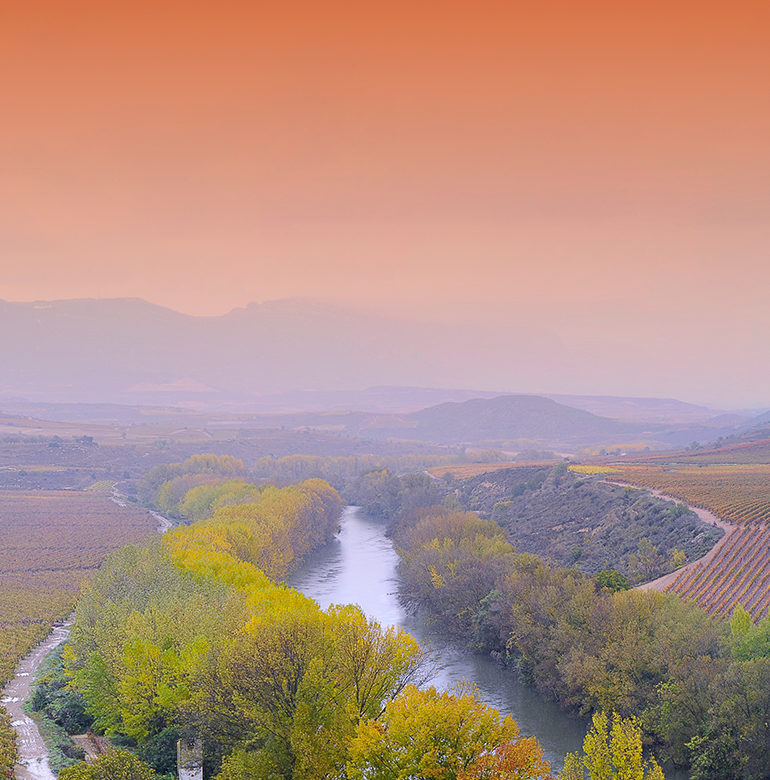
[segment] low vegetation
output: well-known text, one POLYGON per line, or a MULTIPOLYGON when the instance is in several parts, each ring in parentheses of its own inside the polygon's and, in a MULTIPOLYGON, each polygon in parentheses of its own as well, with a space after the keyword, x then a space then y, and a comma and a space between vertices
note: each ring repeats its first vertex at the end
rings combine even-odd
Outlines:
POLYGON ((440 480, 416 473, 401 477, 385 471, 372 472, 359 478, 347 493, 351 501, 363 505, 368 513, 397 522, 400 515, 412 509, 438 504, 474 511, 484 518, 494 520, 503 530, 508 541, 520 552, 533 553, 556 566, 575 566, 589 575, 613 568, 634 584, 652 580, 704 555, 724 533, 720 528, 704 523, 684 505, 656 498, 646 492, 609 484, 597 476, 589 476, 569 470, 565 463, 555 465, 527 464, 491 469, 464 479, 457 479, 451 472, 440 480))
POLYGON ((11 720, 7 713, 4 709, 0 708, 0 778, 7 780, 12 780, 16 763, 17 757, 16 737, 15 732, 11 724, 11 720))

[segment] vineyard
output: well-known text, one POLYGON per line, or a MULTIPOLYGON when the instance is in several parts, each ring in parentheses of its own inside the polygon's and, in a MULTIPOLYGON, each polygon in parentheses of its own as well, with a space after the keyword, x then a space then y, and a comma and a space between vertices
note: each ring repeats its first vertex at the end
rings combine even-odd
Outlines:
POLYGON ((145 537, 155 529, 155 520, 144 510, 120 507, 103 494, 83 491, 0 491, 0 685, 9 678, 19 659, 49 632, 51 624, 69 614, 82 585, 113 549, 145 537))
POLYGON ((722 519, 736 524, 765 522, 770 521, 770 464, 756 465, 662 466, 632 465, 623 465, 612 474, 612 478, 642 487, 657 490, 692 505, 708 509, 722 519))
POLYGON ((662 454, 646 456, 637 460, 640 462, 651 463, 670 462, 674 461, 680 464, 707 465, 732 464, 765 464, 770 463, 770 439, 765 438, 753 441, 732 443, 718 447, 699 449, 694 451, 688 450, 675 453, 668 452, 662 454))
POLYGON ((618 467, 608 478, 659 491, 689 504, 709 510, 718 517, 737 526, 721 543, 714 554, 683 570, 667 589, 696 602, 712 615, 729 615, 739 603, 757 620, 765 615, 770 605, 770 465, 687 465, 667 466, 634 464, 618 467))
POLYGON ((482 474, 506 469, 523 468, 535 466, 551 465, 556 461, 551 460, 547 461, 525 461, 505 462, 461 464, 431 467, 425 471, 435 477, 441 479, 447 474, 451 475, 453 479, 461 480, 473 478, 482 474))
POLYGON ((705 564, 699 563, 680 574, 668 590, 695 601, 712 615, 729 615, 737 604, 741 604, 751 615, 755 621, 763 617, 770 606, 770 527, 765 524, 747 523, 731 532, 714 557, 705 564))

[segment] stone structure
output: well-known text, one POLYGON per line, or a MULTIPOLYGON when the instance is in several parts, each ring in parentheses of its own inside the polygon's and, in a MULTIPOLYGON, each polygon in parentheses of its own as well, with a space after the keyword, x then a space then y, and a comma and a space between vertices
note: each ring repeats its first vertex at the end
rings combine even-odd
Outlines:
POLYGON ((179 780, 203 780, 203 750, 201 740, 195 739, 180 739, 177 744, 177 758, 178 776, 179 780))

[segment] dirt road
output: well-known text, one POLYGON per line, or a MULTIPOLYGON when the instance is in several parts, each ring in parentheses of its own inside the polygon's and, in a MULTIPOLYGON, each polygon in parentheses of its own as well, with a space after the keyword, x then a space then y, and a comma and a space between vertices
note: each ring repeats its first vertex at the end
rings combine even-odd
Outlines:
POLYGON ((718 526, 726 532, 704 556, 689 563, 683 567, 649 582, 636 586, 639 590, 664 591, 673 584, 677 577, 693 568, 700 563, 704 565, 709 563, 727 541, 731 534, 738 529, 738 526, 719 518, 711 511, 698 507, 690 506, 680 499, 663 493, 661 491, 648 488, 641 488, 635 485, 609 480, 604 480, 608 483, 624 487, 631 487, 644 490, 661 499, 687 505, 704 523, 718 526))
POLYGON ((69 624, 55 627, 48 637, 20 662, 14 677, 3 690, 0 701, 9 714, 17 734, 20 759, 15 772, 16 780, 55 780, 55 776, 49 767, 47 750, 36 724, 23 710, 23 704, 29 697, 36 674, 45 657, 65 640, 69 634, 69 624))

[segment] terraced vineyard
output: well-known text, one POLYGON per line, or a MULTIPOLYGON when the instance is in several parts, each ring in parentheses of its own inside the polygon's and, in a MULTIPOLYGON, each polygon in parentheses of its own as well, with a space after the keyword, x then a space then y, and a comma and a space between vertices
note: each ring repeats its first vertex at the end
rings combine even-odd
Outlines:
POLYGON ((730 534, 712 559, 704 563, 697 563, 691 568, 681 573, 668 590, 694 600, 710 614, 729 615, 737 604, 741 604, 751 615, 754 620, 762 619, 770 606, 770 527, 765 524, 746 523, 730 534))
POLYGON ((83 584, 111 551, 124 544, 135 542, 153 532, 157 522, 143 509, 117 506, 106 494, 82 491, 0 491, 0 686, 8 679, 20 658, 49 632, 51 625, 69 613, 83 584))
POLYGON ((737 526, 719 545, 716 552, 682 571, 667 589, 695 601, 710 613, 716 615, 728 615, 740 603, 756 620, 764 616, 770 606, 770 464, 746 465, 669 466, 624 464, 607 477, 664 493, 692 505, 709 510, 718 517, 737 526))

